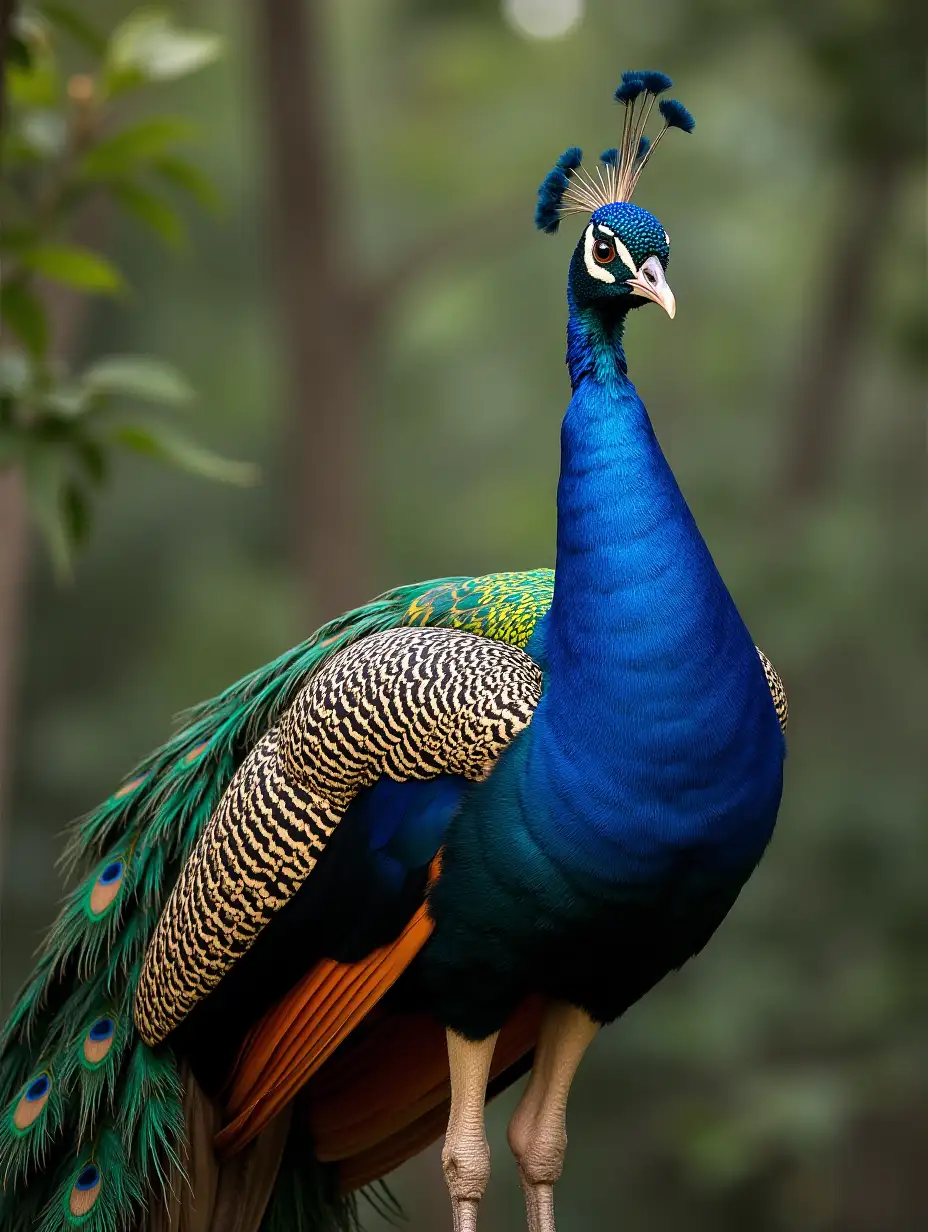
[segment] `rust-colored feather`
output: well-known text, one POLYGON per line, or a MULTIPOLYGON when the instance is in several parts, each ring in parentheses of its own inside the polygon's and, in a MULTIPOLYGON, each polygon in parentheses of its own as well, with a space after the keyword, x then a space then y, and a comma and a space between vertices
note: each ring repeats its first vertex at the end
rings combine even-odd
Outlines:
MULTIPOLYGON (((316 1155, 323 1162, 339 1164, 340 1189, 345 1194, 383 1176, 438 1138, 446 1126, 450 1101, 450 1084, 444 1029, 428 1015, 385 1011, 380 1003, 429 938, 433 925, 424 902, 397 939, 355 963, 319 962, 256 1026, 245 1041, 228 1086, 225 1102, 226 1123, 214 1140, 220 1158, 239 1153, 301 1092, 302 1114, 307 1117, 316 1155)), ((501 1029, 489 1081, 501 1080, 535 1046, 543 1005, 539 998, 528 999, 501 1029)), ((439 875, 440 854, 430 869, 430 883, 439 875)))
MULTIPOLYGON (((215 1140, 219 1155, 234 1154, 253 1138, 294 1096, 361 1022, 408 967, 431 933, 433 925, 424 902, 396 940, 355 963, 339 963, 328 959, 319 963, 253 1028, 240 1053, 226 1098, 227 1123, 215 1140)), ((437 875, 439 865, 437 856, 430 871, 430 881, 437 875)))

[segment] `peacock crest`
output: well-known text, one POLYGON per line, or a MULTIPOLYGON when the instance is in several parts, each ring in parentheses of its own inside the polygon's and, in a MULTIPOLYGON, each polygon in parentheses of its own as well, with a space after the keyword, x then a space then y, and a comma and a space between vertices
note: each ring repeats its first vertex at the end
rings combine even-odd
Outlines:
POLYGON ((630 201, 642 171, 668 129, 678 128, 687 133, 692 132, 696 122, 685 106, 675 99, 661 99, 657 106, 665 124, 651 141, 645 134, 655 101, 674 84, 666 74, 651 70, 630 70, 623 73, 622 81, 614 93, 614 100, 625 107, 621 146, 604 150, 597 166, 591 171, 582 166, 582 150, 577 147, 567 148, 540 185, 534 223, 541 230, 551 234, 557 231, 561 217, 570 214, 592 214, 602 206, 630 201))

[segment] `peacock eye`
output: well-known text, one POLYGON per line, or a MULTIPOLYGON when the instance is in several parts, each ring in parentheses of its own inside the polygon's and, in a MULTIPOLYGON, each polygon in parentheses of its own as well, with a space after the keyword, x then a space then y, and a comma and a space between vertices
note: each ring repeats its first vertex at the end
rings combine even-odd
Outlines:
POLYGON ((611 243, 603 239, 598 239, 594 242, 593 249, 593 255, 596 262, 603 265, 611 262, 615 256, 615 248, 611 243))

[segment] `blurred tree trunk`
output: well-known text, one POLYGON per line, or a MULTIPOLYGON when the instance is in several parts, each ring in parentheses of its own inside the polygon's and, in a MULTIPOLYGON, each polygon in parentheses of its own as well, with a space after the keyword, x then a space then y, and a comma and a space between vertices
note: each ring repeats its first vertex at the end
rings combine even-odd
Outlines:
POLYGON ((293 548, 311 611, 331 615, 364 599, 368 592, 367 546, 363 534, 367 488, 361 430, 362 380, 371 340, 359 320, 351 259, 336 202, 337 177, 324 70, 323 5, 317 0, 275 0, 254 6, 260 75, 263 84, 271 254, 277 291, 281 348, 289 405, 289 508, 293 548))
POLYGON ((27 559, 27 519, 24 487, 19 470, 10 468, 0 473, 0 828, 10 796, 9 772, 12 764, 13 716, 17 691, 19 656, 27 559))
POLYGON ((412 251, 393 254, 373 272, 359 270, 337 189, 340 176, 330 119, 332 106, 324 71, 326 37, 323 0, 276 0, 254 7, 259 74, 264 101, 268 223, 289 414, 288 454, 292 548, 309 610, 317 616, 335 614, 369 597, 375 580, 365 528, 369 524, 367 494, 369 489, 363 429, 365 384, 381 332, 398 300, 448 259, 462 265, 511 242, 517 220, 521 229, 524 202, 502 201, 480 209, 468 218, 455 217, 412 251))
POLYGON ((858 162, 851 171, 829 254, 823 263, 823 283, 818 314, 806 336, 794 388, 787 425, 780 485, 787 508, 795 509, 816 499, 828 481, 841 446, 849 402, 850 386, 868 313, 872 311, 883 247, 878 241, 887 218, 892 216, 906 163, 900 150, 885 147, 868 160, 858 162))

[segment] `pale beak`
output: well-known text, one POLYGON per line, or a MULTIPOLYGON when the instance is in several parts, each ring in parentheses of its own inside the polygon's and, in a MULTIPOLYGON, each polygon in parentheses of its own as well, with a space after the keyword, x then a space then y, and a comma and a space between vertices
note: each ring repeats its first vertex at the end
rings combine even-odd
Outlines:
POLYGON ((642 264, 636 276, 628 280, 627 285, 634 289, 635 293, 660 305, 672 320, 675 315, 675 298, 666 280, 663 268, 656 256, 651 256, 642 264))

